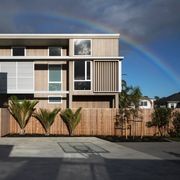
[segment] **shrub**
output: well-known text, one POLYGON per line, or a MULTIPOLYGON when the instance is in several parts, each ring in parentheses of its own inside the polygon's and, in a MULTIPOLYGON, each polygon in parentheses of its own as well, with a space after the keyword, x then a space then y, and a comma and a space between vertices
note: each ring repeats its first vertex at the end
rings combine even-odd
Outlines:
POLYGON ((145 124, 149 127, 157 127, 161 137, 162 135, 163 137, 163 130, 165 130, 169 124, 169 123, 171 116, 171 109, 165 108, 156 108, 154 112, 152 114, 152 120, 146 123, 148 124, 145 124))
POLYGON ((45 135, 48 136, 49 136, 50 132, 50 128, 54 121, 56 116, 60 110, 61 109, 58 109, 56 108, 51 111, 47 109, 42 109, 40 108, 38 112, 34 113, 33 116, 40 122, 43 127, 45 131, 45 135))
POLYGON ((65 123, 69 133, 69 136, 72 136, 74 131, 76 127, 80 121, 81 116, 80 111, 81 111, 81 107, 79 108, 74 112, 70 109, 68 107, 65 111, 61 112, 61 114, 60 115, 64 123, 65 123))
POLYGON ((34 113, 33 116, 40 122, 43 127, 45 131, 45 135, 47 135, 47 137, 50 133, 50 128, 54 121, 56 116, 60 110, 61 109, 56 108, 51 111, 47 109, 42 109, 40 108, 38 112, 34 113))
POLYGON ((29 120, 32 115, 32 114, 35 110, 35 106, 38 102, 39 101, 22 100, 21 101, 15 96, 11 96, 13 97, 10 97, 8 104, 8 109, 10 113, 14 118, 18 124, 20 126, 21 130, 20 134, 24 134, 25 132, 25 128, 29 120))
POLYGON ((177 111, 173 113, 173 123, 175 136, 180 136, 180 112, 177 112, 177 111))

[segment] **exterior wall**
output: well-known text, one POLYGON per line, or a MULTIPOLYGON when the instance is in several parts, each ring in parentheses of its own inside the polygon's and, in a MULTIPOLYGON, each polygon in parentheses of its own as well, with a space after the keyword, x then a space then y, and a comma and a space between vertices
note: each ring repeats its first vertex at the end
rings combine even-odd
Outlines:
POLYGON ((170 108, 177 108, 178 102, 168 102, 167 107, 170 108))
POLYGON ((142 102, 146 102, 147 104, 147 106, 138 106, 142 109, 153 109, 154 107, 154 101, 152 100, 140 100, 140 104, 142 102))
MULTIPOLYGON (((91 39, 92 44, 92 56, 101 57, 117 57, 119 54, 119 36, 115 35, 95 36, 97 35, 81 35, 57 37, 57 40, 55 37, 48 39, 48 36, 43 38, 25 37, 19 39, 14 36, 12 40, 10 37, 5 38, 1 37, 3 41, 0 42, 1 45, 0 50, 0 56, 11 56, 11 44, 13 44, 12 46, 17 43, 17 46, 21 46, 26 48, 25 58, 21 57, 19 60, 26 59, 29 63, 28 56, 45 56, 45 60, 38 61, 38 59, 32 59, 34 66, 34 72, 33 76, 34 86, 31 91, 48 91, 48 64, 62 64, 63 68, 62 77, 63 77, 62 84, 62 91, 69 91, 69 94, 56 94, 62 96, 64 100, 61 106, 64 107, 70 107, 77 106, 77 103, 72 100, 72 95, 97 95, 101 96, 107 93, 106 96, 117 96, 110 101, 104 102, 100 101, 95 103, 90 100, 87 101, 88 104, 87 107, 91 107, 93 106, 101 108, 110 107, 108 102, 112 101, 113 107, 118 107, 118 101, 119 81, 120 83, 119 75, 120 69, 118 69, 118 61, 110 59, 102 62, 91 59, 92 63, 92 89, 89 91, 74 91, 73 86, 74 82, 73 80, 74 72, 73 65, 73 61, 64 61, 56 59, 55 61, 51 58, 48 62, 48 46, 58 46, 58 45, 62 47, 62 56, 71 56, 67 58, 70 58, 74 56, 73 49, 74 51, 73 43, 74 39, 91 39), (4 41, 5 45, 1 46, 4 41)), ((35 93, 34 97, 40 101, 39 107, 56 107, 56 105, 48 104, 48 96, 53 94, 45 92, 47 93, 35 93)), ((14 61, 18 61, 15 56, 10 60, 14 59, 14 61)), ((7 60, 9 64, 15 63, 7 60)), ((16 93, 21 93, 18 88, 16 93)), ((30 81, 26 80, 24 81, 28 83, 30 81)), ((86 60, 86 56, 84 56, 84 60, 86 60)), ((21 68, 26 71, 24 67, 21 68)), ((22 92, 24 94, 28 92, 22 92)), ((52 95, 56 95, 55 93, 52 95)))
MULTIPOLYGON (((48 46, 41 46, 43 47, 39 46, 35 47, 34 45, 34 47, 26 46, 26 56, 48 56, 48 46)), ((0 45, 0 56, 11 56, 11 47, 1 47, 0 45)), ((67 56, 68 54, 68 49, 66 48, 62 48, 62 56, 67 56)))
POLYGON ((72 105, 73 108, 80 108, 78 107, 87 108, 111 108, 115 107, 114 102, 115 96, 109 96, 111 95, 107 96, 108 95, 104 96, 99 96, 101 95, 97 96, 98 95, 94 96, 96 95, 92 96, 73 96, 72 105))
POLYGON ((0 47, 0 56, 11 56, 11 48, 9 47, 0 47))
POLYGON ((67 81, 68 83, 67 77, 67 73, 68 67, 66 62, 64 61, 60 61, 62 62, 50 62, 44 63, 46 62, 40 63, 41 62, 35 63, 35 91, 48 91, 48 65, 52 64, 61 65, 62 67, 62 91, 67 91, 67 81))
MULTIPOLYGON (((57 64, 62 66, 62 87, 62 91, 67 91, 68 85, 67 87, 68 82, 67 75, 68 69, 67 62, 60 61, 62 62, 48 62, 44 64, 36 63, 35 66, 35 91, 48 91, 48 70, 48 64, 57 64)), ((39 102, 38 107, 45 108, 54 108, 58 107, 65 108, 67 107, 67 103, 68 97, 66 94, 61 94, 54 92, 53 94, 51 93, 35 93, 34 95, 37 100, 39 100, 39 102), (55 95, 60 96, 64 99, 62 99, 62 103, 56 104, 57 103, 51 104, 53 103, 48 103, 48 96, 52 96, 50 95, 57 96, 55 95)))
MULTIPOLYGON (((48 91, 48 64, 40 64, 35 63, 34 72, 35 70, 35 91, 48 91)), ((38 94, 35 94, 35 96, 38 96, 38 94)))
POLYGON ((48 56, 48 47, 27 47, 26 50, 26 56, 48 56))
MULTIPOLYGON (((92 39, 92 56, 97 57, 113 57, 113 56, 115 57, 119 55, 119 39, 117 38, 111 38, 105 39, 86 37, 88 38, 83 38, 86 39, 92 39)), ((70 39, 69 42, 69 56, 74 56, 73 47, 73 39, 70 39)), ((76 39, 84 39, 79 37, 80 38, 73 38, 76 39)))
POLYGON ((61 95, 57 94, 53 94, 53 96, 61 96, 62 98, 62 102, 60 103, 49 103, 48 100, 48 95, 44 94, 46 95, 38 96, 40 97, 35 97, 34 99, 39 101, 36 107, 38 108, 36 109, 41 108, 50 109, 59 108, 63 109, 67 108, 67 95, 63 94, 61 95))
POLYGON ((108 57, 117 56, 119 55, 119 40, 117 39, 93 39, 92 42, 92 50, 93 56, 105 56, 107 57, 110 56, 108 57))

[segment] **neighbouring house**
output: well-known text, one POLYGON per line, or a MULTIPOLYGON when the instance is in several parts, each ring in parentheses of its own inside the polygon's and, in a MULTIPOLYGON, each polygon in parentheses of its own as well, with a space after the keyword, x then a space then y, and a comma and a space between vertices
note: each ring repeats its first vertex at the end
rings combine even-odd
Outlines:
POLYGON ((167 97, 160 98, 158 101, 157 99, 156 106, 161 107, 174 108, 172 109, 176 108, 180 108, 180 92, 173 94, 167 97))
POLYGON ((119 34, 0 34, 0 92, 1 108, 11 95, 15 95, 20 98, 33 99, 39 100, 38 107, 52 108, 56 107, 67 108, 75 108, 79 107, 86 108, 118 108, 119 99, 118 97, 121 90, 121 60, 124 58, 119 55, 119 34))
POLYGON ((141 98, 139 103, 139 107, 142 109, 154 109, 154 99, 150 98, 146 96, 145 96, 141 98))

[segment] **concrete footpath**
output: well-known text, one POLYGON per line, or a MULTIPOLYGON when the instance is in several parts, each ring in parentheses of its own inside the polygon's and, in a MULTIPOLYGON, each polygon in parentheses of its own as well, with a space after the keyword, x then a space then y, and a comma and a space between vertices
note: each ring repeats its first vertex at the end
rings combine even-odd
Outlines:
POLYGON ((174 179, 180 179, 180 143, 169 142, 157 143, 113 143, 93 137, 79 137, 43 138, 29 138, 0 138, 0 180, 38 180, 54 180, 58 179, 63 180, 68 180, 73 178, 73 180, 102 180, 139 179, 145 180, 150 179, 174 179))

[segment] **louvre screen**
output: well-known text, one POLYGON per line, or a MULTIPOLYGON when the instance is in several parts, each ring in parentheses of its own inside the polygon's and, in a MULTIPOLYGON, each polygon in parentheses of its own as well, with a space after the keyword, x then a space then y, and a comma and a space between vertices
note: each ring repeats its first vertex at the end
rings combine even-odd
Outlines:
MULTIPOLYGON (((0 67, 1 67, 0 71, 4 73, 7 73, 7 91, 8 93, 21 91, 21 92, 25 91, 23 92, 29 91, 33 91, 34 87, 33 78, 34 78, 33 74, 34 68, 33 62, 0 62, 0 67)), ((1 86, 3 86, 2 84, 1 86)))
POLYGON ((114 92, 118 91, 119 87, 118 80, 119 80, 118 75, 118 61, 95 61, 94 64, 94 91, 97 92, 114 92))

